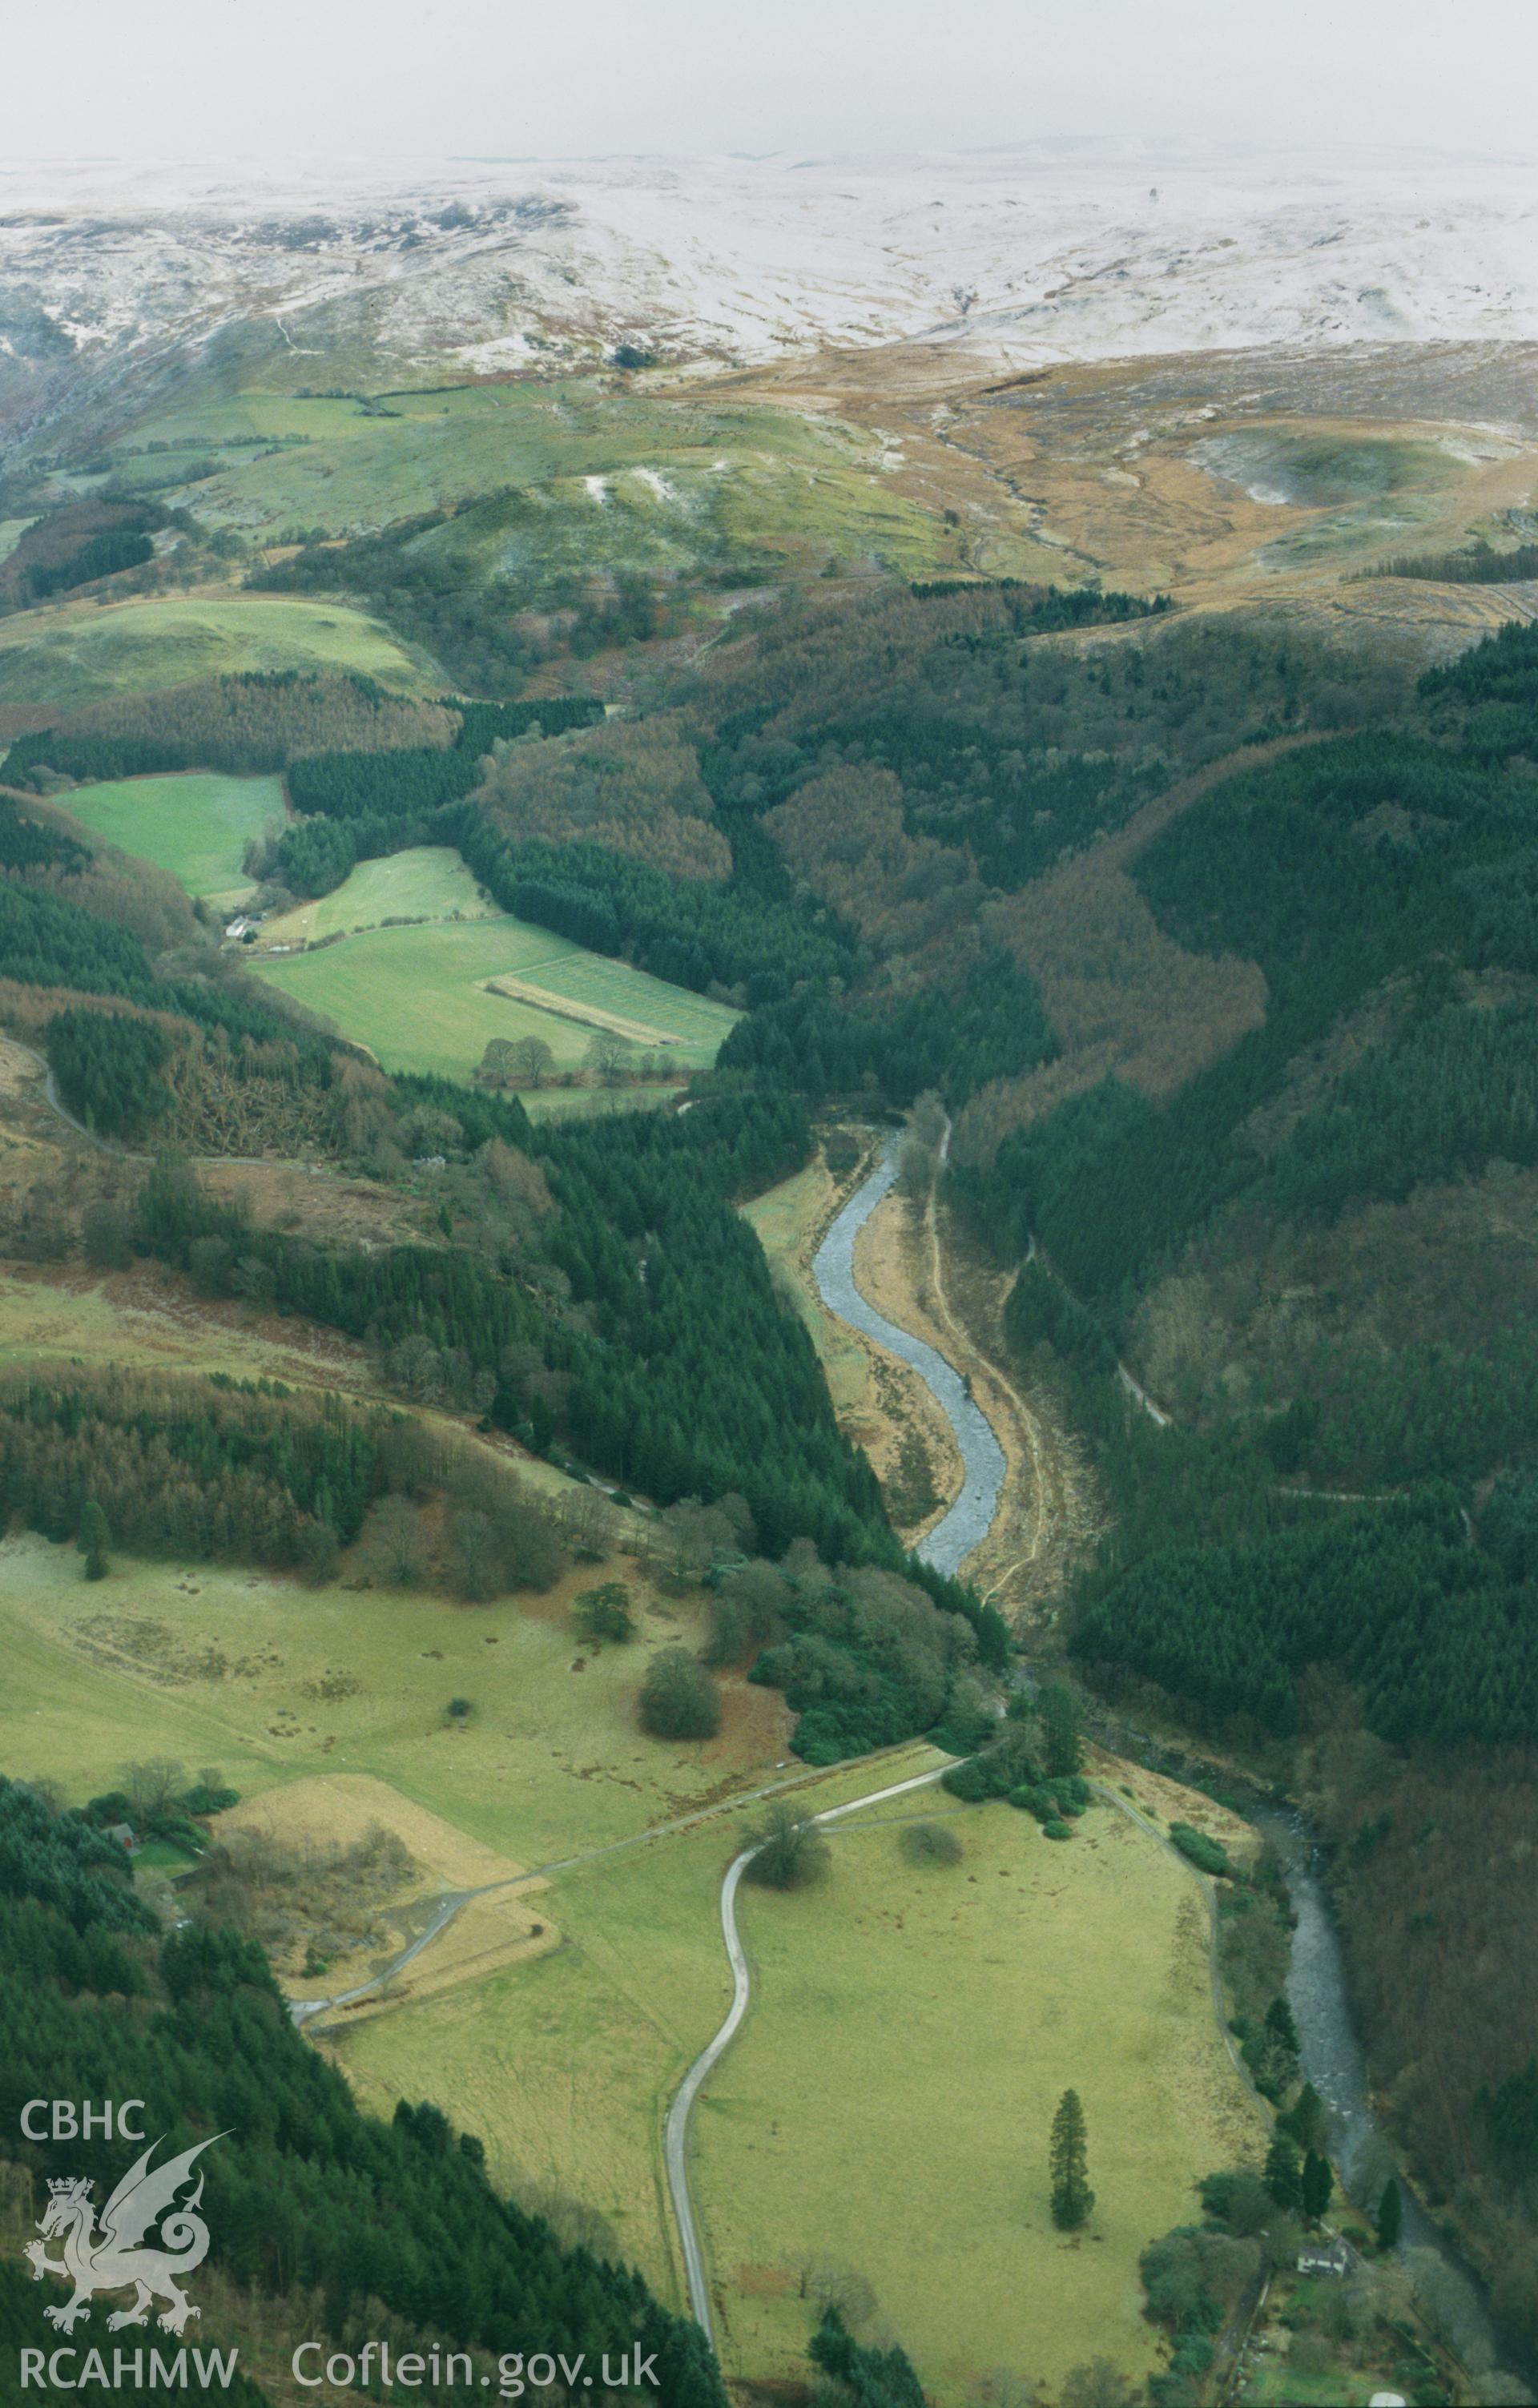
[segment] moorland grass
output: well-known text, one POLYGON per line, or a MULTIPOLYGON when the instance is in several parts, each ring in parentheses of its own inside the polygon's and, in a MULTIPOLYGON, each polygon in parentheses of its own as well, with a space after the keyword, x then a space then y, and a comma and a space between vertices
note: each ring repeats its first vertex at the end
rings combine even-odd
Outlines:
POLYGON ((0 703, 50 704, 69 708, 120 693, 149 690, 224 674, 299 668, 359 671, 397 690, 425 695, 438 689, 385 628, 360 612, 337 604, 245 594, 230 595, 144 598, 103 608, 93 602, 69 602, 0 620, 0 703))
POLYGON ((189 405, 137 430, 125 451, 138 456, 147 441, 181 443, 213 460, 215 473, 186 489, 189 505, 208 522, 278 534, 298 528, 345 535, 495 496, 472 524, 428 530, 415 540, 423 554, 478 548, 484 575, 511 575, 534 591, 551 578, 603 568, 685 574, 745 551, 879 560, 903 575, 964 565, 959 538, 940 518, 895 491, 875 437, 840 420, 756 406, 612 390, 597 379, 569 378, 550 385, 484 385, 383 396, 384 410, 365 412, 355 402, 252 393, 189 405))

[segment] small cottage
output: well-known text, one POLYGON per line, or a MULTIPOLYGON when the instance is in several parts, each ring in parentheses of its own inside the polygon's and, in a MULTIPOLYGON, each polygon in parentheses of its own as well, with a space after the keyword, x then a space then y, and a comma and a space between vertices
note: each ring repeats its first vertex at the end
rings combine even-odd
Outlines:
POLYGON ((1338 2238, 1307 2243, 1298 2254, 1297 2270, 1301 2274, 1343 2277, 1351 2270, 1351 2253, 1345 2243, 1338 2238))

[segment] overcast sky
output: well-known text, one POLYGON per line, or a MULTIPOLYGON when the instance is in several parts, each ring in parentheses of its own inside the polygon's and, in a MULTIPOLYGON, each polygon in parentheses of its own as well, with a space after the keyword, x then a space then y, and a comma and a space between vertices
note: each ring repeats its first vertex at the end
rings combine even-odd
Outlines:
POLYGON ((566 157, 619 152, 972 148, 1068 134, 1342 145, 1419 144, 1505 154, 1536 150, 1537 0, 9 0, 0 49, 6 93, 4 151, 11 160, 97 156, 283 161, 325 152, 388 161, 471 154, 566 157))

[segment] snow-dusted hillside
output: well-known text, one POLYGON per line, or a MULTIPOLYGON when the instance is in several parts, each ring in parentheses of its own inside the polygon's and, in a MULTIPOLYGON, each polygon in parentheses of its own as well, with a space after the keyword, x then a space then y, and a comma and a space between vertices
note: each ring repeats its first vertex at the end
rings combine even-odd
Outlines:
POLYGON ((1538 191, 1529 164, 1399 155, 1373 160, 1212 153, 1200 159, 1045 144, 982 155, 858 159, 440 163, 383 174, 28 167, 0 176, 0 378, 11 419, 54 415, 67 388, 110 390, 131 367, 224 345, 244 362, 286 352, 289 381, 403 380, 590 359, 623 339, 672 358, 754 361, 795 350, 921 337, 1012 364, 1275 345, 1538 336, 1538 191))

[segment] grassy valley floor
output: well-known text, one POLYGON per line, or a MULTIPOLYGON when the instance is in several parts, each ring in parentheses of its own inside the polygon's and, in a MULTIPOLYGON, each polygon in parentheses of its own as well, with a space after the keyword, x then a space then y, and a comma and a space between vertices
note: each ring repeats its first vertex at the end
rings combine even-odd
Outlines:
POLYGON ((755 1967, 755 2010, 701 2107, 697 2151, 700 2196, 726 2329, 726 2363, 761 2376, 792 2376, 816 2314, 799 2288, 805 2268, 828 2258, 864 2275, 938 2400, 960 2401, 978 2378, 999 2367, 1056 2387, 1069 2368, 1098 2353, 1138 2376, 1156 2365, 1155 2333, 1143 2320, 1136 2258, 1149 2240, 1189 2216, 1199 2173, 1256 2153, 1262 2129, 1210 2013, 1206 1911, 1189 1873, 1113 1808, 1097 1804, 1062 1844, 1006 1805, 960 1810, 938 1796, 933 1811, 894 1800, 890 1819, 836 1835, 827 1882, 789 1897, 744 1888, 741 1924, 755 1967), (1070 2086, 1085 2101, 1096 2210, 1083 2233, 1057 2232, 1048 2210, 1047 2143, 1053 2112, 1070 2086), (911 1867, 898 1846, 909 1816, 941 1813, 967 1851, 955 1868, 911 1867))

